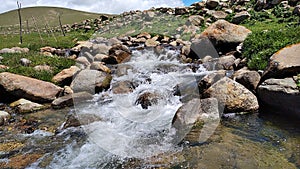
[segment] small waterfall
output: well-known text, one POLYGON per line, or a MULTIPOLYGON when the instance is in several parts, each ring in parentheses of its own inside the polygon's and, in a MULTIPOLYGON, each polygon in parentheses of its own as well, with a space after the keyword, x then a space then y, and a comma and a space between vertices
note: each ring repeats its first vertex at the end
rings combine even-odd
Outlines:
MULTIPOLYGON (((76 112, 77 116, 83 125, 82 127, 88 136, 88 141, 81 147, 76 148, 76 142, 68 146, 56 155, 49 168, 106 168, 113 161, 120 161, 120 159, 125 159, 132 158, 143 159, 163 153, 168 152, 176 151, 180 149, 177 145, 181 140, 174 140, 175 129, 172 128, 172 120, 174 116, 184 100, 191 99, 187 97, 199 97, 196 78, 206 74, 205 68, 201 67, 195 71, 187 64, 181 63, 178 50, 167 49, 161 54, 157 54, 154 50, 148 49, 143 50, 134 50, 130 61, 119 65, 113 78, 112 85, 124 81, 130 81, 135 87, 131 93, 121 94, 114 94, 111 90, 95 95, 93 101, 83 105, 75 105, 76 112), (146 108, 137 102, 139 96, 146 93, 150 93, 156 95, 156 102, 146 108), (87 114, 99 117, 100 121, 91 122, 87 122, 85 118, 80 118, 87 114), (176 95, 176 85, 179 90, 181 97, 176 95)), ((117 166, 110 166, 111 169, 117 166)))

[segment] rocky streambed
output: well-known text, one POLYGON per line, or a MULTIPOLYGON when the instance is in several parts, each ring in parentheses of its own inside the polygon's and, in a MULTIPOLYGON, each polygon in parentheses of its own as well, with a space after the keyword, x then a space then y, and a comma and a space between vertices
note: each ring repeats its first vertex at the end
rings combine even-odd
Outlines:
MULTIPOLYGON (((80 52, 71 57, 77 61, 77 65, 64 70, 56 75, 52 80, 55 84, 5 72, 0 74, 0 87, 1 101, 6 104, 1 104, 0 149, 0 167, 5 168, 300 168, 300 158, 299 106, 299 89, 295 83, 300 79, 297 75, 299 71, 299 44, 286 47, 273 55, 268 69, 262 74, 247 68, 240 52, 244 40, 251 31, 243 27, 219 19, 191 42, 160 35, 152 35, 145 32, 133 37, 128 36, 108 39, 97 37, 87 42, 82 42, 71 50, 80 52)), ((46 52, 52 48, 47 47, 40 50, 46 52)))

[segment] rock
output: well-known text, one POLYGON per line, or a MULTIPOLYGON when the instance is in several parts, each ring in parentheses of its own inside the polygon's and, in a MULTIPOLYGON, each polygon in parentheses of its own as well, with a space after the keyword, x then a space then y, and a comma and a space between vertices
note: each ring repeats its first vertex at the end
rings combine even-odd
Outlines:
POLYGON ((110 86, 110 82, 112 78, 111 75, 107 75, 106 73, 95 70, 89 70, 85 69, 87 70, 83 70, 76 75, 70 86, 75 93, 81 92, 85 92, 83 91, 93 94, 98 93, 109 88, 110 86))
POLYGON ((252 16, 246 11, 243 11, 238 13, 233 17, 232 22, 232 23, 239 24, 250 17, 252 16))
POLYGON ((54 55, 52 53, 48 52, 44 52, 41 54, 48 57, 52 57, 54 55))
POLYGON ((137 38, 141 38, 150 39, 151 37, 151 35, 149 33, 145 32, 141 33, 137 36, 137 38))
POLYGON ((242 85, 226 77, 225 77, 218 81, 209 88, 207 89, 203 95, 205 98, 210 97, 212 97, 217 98, 220 104, 224 104, 225 108, 225 112, 253 112, 257 111, 259 107, 258 102, 256 96, 242 85))
POLYGON ((131 93, 135 87, 134 86, 132 82, 128 81, 122 81, 120 82, 114 83, 112 86, 112 92, 115 94, 122 94, 131 93))
POLYGON ((0 50, 0 54, 9 53, 28 53, 29 51, 29 49, 27 48, 14 47, 10 48, 12 49, 6 48, 0 50))
MULTIPOLYGON (((17 98, 24 98, 33 101, 41 103, 48 102, 52 102, 59 94, 62 90, 63 89, 51 83, 31 78, 6 72, 2 72, 4 73, 0 73, 0 91, 1 95, 2 93, 10 95, 17 98)), ((9 97, 5 97, 1 99, 7 100, 11 98, 9 97)))
POLYGON ((254 71, 247 70, 243 69, 240 69, 234 73, 234 80, 241 84, 251 91, 255 91, 260 81, 261 77, 258 72, 254 71))
POLYGON ((77 127, 83 125, 87 125, 97 121, 101 121, 102 119, 98 116, 94 114, 90 114, 86 113, 87 114, 69 114, 67 117, 66 121, 63 126, 62 129, 64 129, 72 127, 77 127))
POLYGON ((299 16, 300 16, 300 5, 298 5, 294 8, 293 13, 294 14, 295 14, 299 16))
POLYGON ((254 8, 256 10, 261 10, 267 7, 267 0, 257 0, 255 5, 254 8))
POLYGON ((224 56, 219 58, 216 64, 216 67, 219 67, 221 69, 228 70, 232 70, 236 59, 233 55, 227 55, 229 56, 224 56))
POLYGON ((195 26, 202 26, 200 25, 204 24, 204 22, 205 18, 199 15, 193 15, 189 17, 188 20, 189 23, 195 26))
POLYGON ((269 79, 265 81, 259 86, 257 91, 259 99, 261 100, 263 108, 268 110, 268 112, 272 112, 280 114, 287 116, 294 116, 300 118, 300 92, 293 78, 286 78, 284 79, 269 79))
POLYGON ((100 62, 104 59, 108 59, 109 57, 109 56, 102 54, 98 54, 94 57, 94 61, 99 61, 100 62))
POLYGON ((70 86, 64 86, 63 92, 63 96, 69 95, 74 93, 70 86))
POLYGON ((76 62, 85 66, 86 67, 90 65, 90 63, 86 57, 80 56, 82 57, 78 57, 76 60, 76 62))
POLYGON ((145 46, 148 47, 154 47, 160 44, 159 43, 159 42, 153 39, 149 39, 145 42, 145 46))
POLYGON ((239 44, 243 42, 251 31, 246 28, 243 26, 232 24, 224 20, 218 20, 207 28, 205 31, 200 34, 200 38, 202 37, 207 38, 211 41, 218 51, 222 51, 225 53, 229 51, 234 51, 239 44))
POLYGON ((61 108, 73 106, 74 104, 79 103, 85 102, 89 100, 93 99, 93 97, 90 93, 84 92, 78 92, 80 93, 75 93, 71 94, 61 97, 58 98, 54 100, 51 104, 51 106, 55 109, 61 109, 61 108))
POLYGON ((28 67, 31 63, 31 61, 29 59, 25 58, 21 58, 20 61, 19 61, 22 66, 24 66, 28 67))
POLYGON ((210 87, 218 81, 225 77, 226 75, 226 71, 224 70, 220 70, 215 72, 214 72, 207 75, 203 77, 200 81, 198 85, 199 87, 199 89, 201 93, 210 87))
POLYGON ((175 9, 175 15, 184 15, 190 12, 189 11, 186 7, 178 7, 176 8, 175 9))
POLYGON ((109 54, 111 61, 111 63, 107 62, 110 61, 106 59, 102 60, 104 62, 108 64, 116 64, 125 62, 130 60, 131 56, 131 52, 129 48, 127 46, 118 44, 118 45, 111 46, 113 47, 109 49, 109 54), (113 61, 114 58, 116 62, 113 61))
POLYGON ((172 121, 172 127, 176 129, 176 134, 174 135, 174 139, 177 143, 183 140, 183 139, 187 141, 197 143, 206 141, 213 133, 215 129, 219 124, 220 120, 220 115, 218 103, 218 100, 214 98, 203 99, 201 100, 197 98, 191 100, 180 107, 177 111, 172 121), (195 140, 191 138, 191 133, 188 133, 194 128, 201 129, 201 133, 195 140))
POLYGON ((154 105, 152 104, 157 104, 159 99, 160 99, 160 97, 157 93, 145 92, 140 95, 138 97, 135 103, 136 104, 138 105, 139 103, 143 109, 148 109, 148 107, 154 105))
POLYGON ((212 16, 214 20, 225 19, 226 18, 228 14, 222 11, 214 11, 212 14, 212 16))
POLYGON ((211 9, 213 9, 217 7, 220 3, 220 1, 218 0, 207 0, 206 2, 206 6, 211 9))
POLYGON ((93 62, 91 65, 90 69, 95 70, 97 70, 105 72, 109 74, 110 72, 111 74, 111 70, 106 66, 105 66, 103 62, 93 62))
POLYGON ((190 53, 189 53, 188 57, 195 59, 201 59, 206 57, 209 56, 213 58, 219 58, 219 55, 216 49, 211 41, 207 38, 203 37, 204 38, 195 39, 192 41, 190 53))
POLYGON ((43 71, 52 72, 52 67, 51 67, 47 65, 38 65, 34 67, 34 70, 39 71, 43 71))
POLYGON ((73 76, 81 70, 76 66, 70 66, 72 67, 63 70, 54 76, 52 79, 53 82, 58 84, 62 86, 69 85, 71 84, 73 76))
POLYGON ((9 67, 4 65, 0 65, 0 70, 4 70, 9 69, 9 67))
POLYGON ((10 114, 4 111, 0 111, 0 126, 4 125, 6 121, 7 122, 9 120, 10 116, 10 114))
POLYGON ((300 43, 289 46, 288 46, 280 50, 271 56, 268 66, 263 74, 262 79, 262 81, 267 79, 270 78, 280 78, 291 77, 297 75, 300 71, 300 59, 299 55, 300 51, 300 43))
POLYGON ((97 55, 95 54, 100 54, 109 55, 109 51, 110 47, 104 44, 93 44, 91 48, 91 51, 90 51, 93 56, 97 55))
POLYGON ((29 101, 25 99, 19 99, 19 100, 14 102, 10 104, 10 107, 15 108, 16 108, 19 113, 27 113, 40 110, 47 108, 43 105, 29 101))
POLYGON ((0 64, 4 58, 1 56, 0 57, 0 64))
POLYGON ((45 47, 40 48, 40 52, 43 53, 48 52, 52 54, 54 54, 54 53, 56 50, 56 48, 51 47, 47 46, 45 47))

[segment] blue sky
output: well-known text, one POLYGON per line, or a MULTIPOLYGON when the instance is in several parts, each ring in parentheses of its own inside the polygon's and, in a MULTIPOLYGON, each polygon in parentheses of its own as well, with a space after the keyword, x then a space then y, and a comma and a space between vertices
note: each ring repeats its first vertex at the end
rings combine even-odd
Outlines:
POLYGON ((184 5, 187 6, 188 6, 194 3, 194 2, 198 2, 200 0, 183 0, 184 5))
MULTIPOLYGON (((152 7, 169 7, 188 6, 191 4, 201 0, 17 0, 22 3, 22 7, 43 6, 50 6, 63 7, 75 9, 85 11, 101 13, 112 13, 116 14, 132 10, 144 10, 149 9, 152 7)), ((16 9, 17 5, 16 4, 16 0, 1 0, 0 13, 16 9)))

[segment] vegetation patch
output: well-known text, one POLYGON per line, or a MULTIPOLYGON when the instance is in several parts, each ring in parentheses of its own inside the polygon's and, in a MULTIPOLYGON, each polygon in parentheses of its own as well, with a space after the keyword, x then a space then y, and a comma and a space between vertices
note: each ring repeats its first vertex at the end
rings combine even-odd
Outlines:
POLYGON ((252 34, 248 36, 244 42, 243 49, 243 57, 246 57, 248 60, 248 68, 256 70, 261 70, 265 69, 268 63, 269 58, 275 53, 279 50, 289 45, 295 44, 300 42, 300 35, 299 37, 300 27, 299 25, 300 21, 300 17, 296 16, 290 16, 288 11, 285 13, 290 17, 285 17, 285 15, 279 15, 277 11, 281 8, 274 8, 273 11, 256 12, 252 14, 252 20, 248 21, 249 22, 242 24, 252 31, 252 34))
POLYGON ((0 72, 9 72, 34 78, 39 79, 45 81, 51 81, 52 77, 58 73, 62 70, 68 68, 73 65, 75 65, 75 61, 71 59, 56 56, 50 57, 39 54, 41 53, 31 51, 31 52, 23 54, 4 54, 1 56, 5 59, 2 60, 2 64, 8 66, 9 68, 10 69, 2 70, 0 68, 0 72), (35 70, 34 67, 39 65, 47 65, 51 67, 51 71, 42 70, 42 71, 35 70), (31 64, 27 67, 20 64, 20 59, 22 58, 26 58, 30 60, 31 64))

